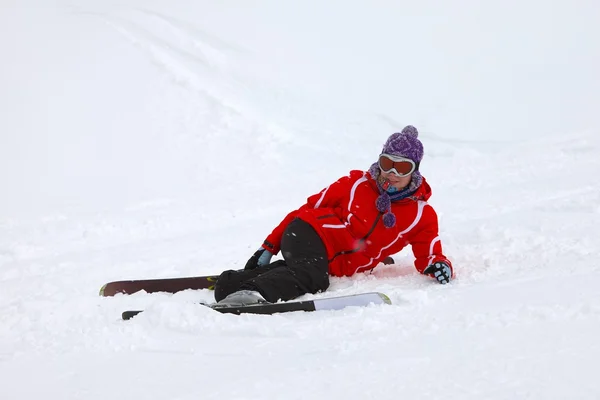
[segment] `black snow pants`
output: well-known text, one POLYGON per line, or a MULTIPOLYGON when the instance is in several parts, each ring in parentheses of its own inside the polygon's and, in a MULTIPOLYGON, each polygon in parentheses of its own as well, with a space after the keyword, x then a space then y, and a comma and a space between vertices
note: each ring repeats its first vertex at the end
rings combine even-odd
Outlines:
POLYGON ((218 302, 235 291, 242 290, 251 290, 258 291, 268 302, 287 301, 308 293, 315 293, 326 290, 329 286, 328 262, 326 248, 316 231, 308 223, 296 217, 286 228, 281 241, 281 250, 284 260, 277 260, 268 265, 251 270, 229 270, 222 273, 215 284, 215 298, 218 302))

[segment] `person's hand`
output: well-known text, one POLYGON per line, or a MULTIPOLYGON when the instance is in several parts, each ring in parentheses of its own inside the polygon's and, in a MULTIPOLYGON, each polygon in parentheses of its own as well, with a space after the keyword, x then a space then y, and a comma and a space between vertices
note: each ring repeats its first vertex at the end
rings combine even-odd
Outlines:
POLYGON ((244 269, 249 270, 255 269, 255 268, 264 266, 269 264, 273 254, 264 248, 259 248, 261 249, 257 250, 247 262, 244 269))
POLYGON ((441 284, 448 284, 452 277, 452 267, 445 262, 440 261, 432 264, 425 268, 422 274, 428 275, 436 279, 441 284))

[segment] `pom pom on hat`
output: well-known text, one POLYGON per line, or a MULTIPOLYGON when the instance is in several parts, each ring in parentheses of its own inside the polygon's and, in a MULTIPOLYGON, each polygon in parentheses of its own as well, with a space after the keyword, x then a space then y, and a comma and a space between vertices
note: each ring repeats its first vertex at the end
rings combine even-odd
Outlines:
POLYGON ((424 151, 423 145, 418 138, 418 131, 414 126, 410 125, 404 127, 401 132, 396 132, 389 137, 383 146, 382 153, 408 158, 419 164, 423 157, 424 151))

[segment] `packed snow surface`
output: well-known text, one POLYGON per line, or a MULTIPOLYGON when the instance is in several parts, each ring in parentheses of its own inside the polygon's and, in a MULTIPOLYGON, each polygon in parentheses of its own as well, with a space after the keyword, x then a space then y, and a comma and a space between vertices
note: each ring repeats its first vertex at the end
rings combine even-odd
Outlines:
POLYGON ((445 399, 600 399, 597 367, 600 354, 600 128, 597 113, 600 108, 600 5, 594 1, 372 1, 192 1, 8 0, 0 8, 0 388, 0 399, 445 399), (329 291, 305 299, 380 290, 389 295, 394 305, 268 316, 220 314, 194 303, 213 300, 209 290, 99 298, 98 289, 110 280, 210 275, 242 266, 286 213, 352 169, 367 169, 375 160, 387 136, 408 124, 416 125, 426 150, 421 169, 434 190, 430 203, 438 212, 444 249, 455 265, 456 279, 445 287, 415 272, 409 249, 395 256, 395 264, 349 278, 333 278, 329 291), (148 310, 128 322, 119 319, 125 309, 148 310))

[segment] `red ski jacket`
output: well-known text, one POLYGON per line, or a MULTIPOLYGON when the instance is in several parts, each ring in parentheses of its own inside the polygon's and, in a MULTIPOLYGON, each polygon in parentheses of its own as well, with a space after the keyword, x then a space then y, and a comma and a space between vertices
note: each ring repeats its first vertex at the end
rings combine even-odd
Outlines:
POLYGON ((393 202, 391 210, 396 215, 396 223, 394 227, 386 228, 382 220, 383 214, 376 209, 376 199, 380 195, 376 182, 367 171, 352 170, 349 175, 341 178, 317 194, 310 196, 305 204, 298 209, 289 213, 267 238, 263 247, 274 254, 279 253, 281 240, 286 226, 296 217, 310 224, 323 240, 327 250, 330 274, 336 276, 350 276, 356 273, 373 269, 386 257, 399 252, 407 245, 411 244, 415 260, 414 265, 421 274, 428 265, 438 261, 444 261, 452 268, 451 264, 442 252, 442 246, 438 233, 438 224, 436 211, 426 202, 431 195, 431 188, 424 179, 417 192, 408 198, 393 202))

